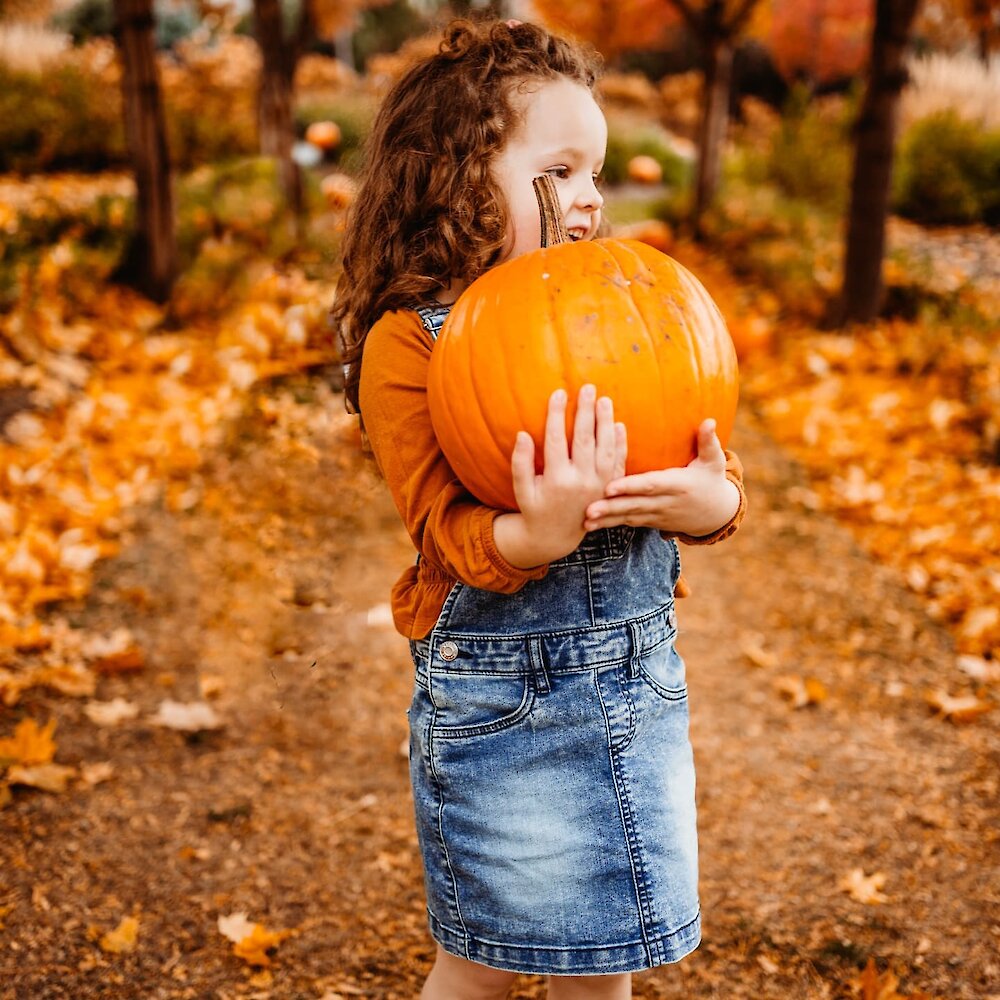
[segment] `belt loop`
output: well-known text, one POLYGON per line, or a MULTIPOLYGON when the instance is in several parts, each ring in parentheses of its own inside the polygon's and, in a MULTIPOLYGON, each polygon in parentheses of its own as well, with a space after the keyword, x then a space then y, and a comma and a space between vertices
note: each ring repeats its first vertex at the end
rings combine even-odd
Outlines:
POLYGON ((640 664, 642 649, 642 627, 640 622, 636 621, 628 621, 628 626, 631 644, 630 658, 628 664, 627 675, 630 679, 638 677, 640 669, 640 664))
POLYGON ((551 690, 548 673, 545 664, 542 648, 542 640, 540 636, 531 636, 528 641, 529 657, 537 693, 546 694, 551 690))

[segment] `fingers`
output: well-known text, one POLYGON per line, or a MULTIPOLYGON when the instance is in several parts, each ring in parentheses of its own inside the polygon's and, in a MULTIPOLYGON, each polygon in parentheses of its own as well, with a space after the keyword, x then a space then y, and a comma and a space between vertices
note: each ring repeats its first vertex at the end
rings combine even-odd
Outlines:
POLYGON ((701 462, 716 465, 725 465, 725 454, 716 432, 717 423, 713 417, 703 421, 699 427, 697 441, 697 460, 701 462))
POLYGON ((597 401, 596 414, 596 442, 595 467, 600 477, 605 480, 617 475, 618 461, 618 426, 614 421, 614 410, 612 400, 607 397, 602 397, 597 401))
POLYGON ((647 497, 630 495, 612 500, 605 499, 597 501, 589 505, 585 513, 584 528, 589 531, 621 525, 627 525, 635 527, 658 526, 670 508, 664 501, 663 497, 647 497))
POLYGON ((511 461, 514 495, 520 509, 530 506, 534 493, 535 479, 535 471, 534 458, 535 448, 533 439, 527 432, 521 431, 517 435, 511 461))
POLYGON ((666 469, 623 476, 610 481, 606 486, 605 497, 614 497, 627 495, 650 496, 677 494, 687 491, 689 487, 687 482, 688 476, 682 475, 683 469, 666 469))
POLYGON ((567 393, 562 389, 558 389, 550 396, 547 414, 543 449, 545 470, 550 470, 567 463, 569 458, 565 419, 567 403, 567 393))
POLYGON ((596 388, 591 383, 581 387, 578 398, 577 407, 574 423, 571 458, 574 463, 583 468, 593 467, 595 450, 596 388))
POLYGON ((615 424, 615 460, 612 473, 612 478, 617 479, 625 476, 627 453, 627 429, 624 423, 619 422, 615 424))

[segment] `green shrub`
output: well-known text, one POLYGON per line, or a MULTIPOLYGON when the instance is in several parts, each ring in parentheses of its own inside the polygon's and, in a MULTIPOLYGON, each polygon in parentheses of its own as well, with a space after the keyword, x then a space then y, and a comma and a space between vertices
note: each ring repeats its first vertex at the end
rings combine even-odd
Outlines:
POLYGON ((894 178, 894 209, 903 215, 925 224, 965 224, 984 222, 993 225, 1000 223, 1000 130, 987 130, 976 124, 961 119, 954 110, 935 113, 914 123, 903 136, 899 145, 894 178))
POLYGON ((853 102, 817 102, 810 99, 807 91, 798 87, 793 92, 784 110, 780 125, 771 138, 770 147, 764 155, 763 171, 765 178, 775 184, 789 197, 800 199, 833 212, 843 212, 848 200, 852 154, 851 127, 854 117, 853 102))
POLYGON ((99 170, 124 163, 126 155, 118 94, 79 68, 71 65, 53 67, 40 74, 12 70, 0 64, 0 171, 33 172, 49 169, 99 170))
POLYGON ((690 184, 693 170, 692 165, 673 151, 662 134, 652 131, 624 132, 613 128, 609 133, 607 150, 602 177, 605 183, 613 185, 628 180, 628 163, 635 155, 649 155, 659 163, 663 172, 663 183, 670 188, 685 188, 690 184))

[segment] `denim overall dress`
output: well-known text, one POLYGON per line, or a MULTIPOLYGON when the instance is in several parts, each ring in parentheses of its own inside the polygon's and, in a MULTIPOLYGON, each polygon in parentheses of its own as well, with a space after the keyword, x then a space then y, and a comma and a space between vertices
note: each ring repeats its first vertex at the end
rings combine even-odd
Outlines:
MULTIPOLYGON (((456 582, 429 637, 411 643, 416 678, 410 711, 410 768, 431 933, 447 952, 493 967, 524 973, 580 975, 634 971, 680 960, 700 941, 694 771, 684 665, 674 646, 677 633, 673 591, 681 568, 677 544, 651 529, 619 527, 589 533, 575 552, 552 563, 546 576, 507 596, 456 582)), ((417 309, 426 328, 436 337, 448 307, 417 309)))

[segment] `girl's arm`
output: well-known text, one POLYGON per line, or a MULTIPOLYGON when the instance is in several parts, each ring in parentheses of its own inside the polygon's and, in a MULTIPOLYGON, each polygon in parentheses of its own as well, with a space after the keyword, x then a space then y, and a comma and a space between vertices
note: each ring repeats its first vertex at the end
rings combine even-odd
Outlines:
POLYGON ((654 528, 690 543, 711 543, 733 533, 744 515, 746 503, 742 482, 742 467, 735 455, 724 452, 715 431, 715 420, 705 420, 699 429, 697 457, 685 467, 625 476, 608 483, 604 498, 588 505, 585 526, 589 530, 624 524, 654 528))
POLYGON ((433 344, 415 312, 401 311, 384 315, 367 335, 361 374, 360 394, 361 410, 372 451, 406 529, 420 555, 443 576, 496 592, 511 593, 548 572, 545 564, 526 570, 510 563, 498 549, 494 536, 494 523, 502 513, 481 504, 465 490, 441 452, 431 425, 426 394, 427 369, 433 344))

